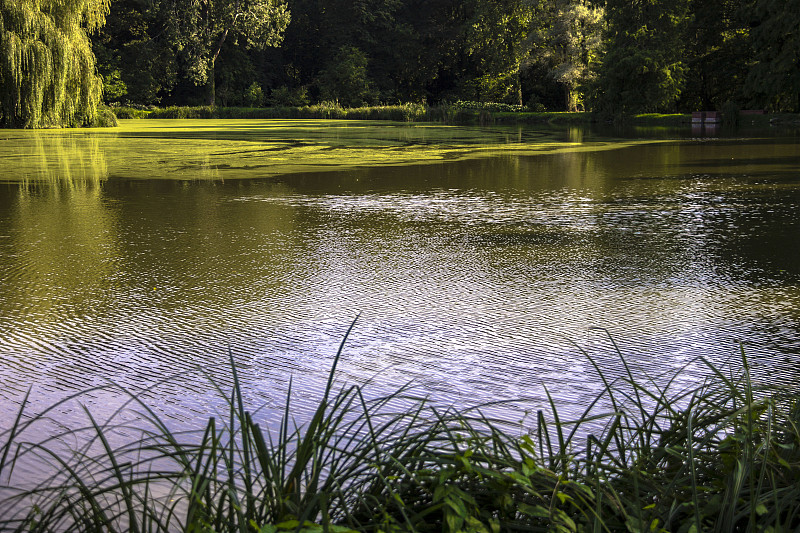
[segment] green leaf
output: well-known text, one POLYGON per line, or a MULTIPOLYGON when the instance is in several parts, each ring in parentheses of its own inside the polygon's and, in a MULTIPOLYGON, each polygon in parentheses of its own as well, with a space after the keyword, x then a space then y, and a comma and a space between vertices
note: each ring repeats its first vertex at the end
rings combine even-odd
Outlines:
POLYGON ((542 506, 538 505, 534 506, 526 503, 519 503, 518 511, 528 516, 536 518, 549 518, 550 514, 548 510, 542 506))
POLYGON ((489 531, 481 521, 476 518, 471 516, 467 518, 466 523, 466 530, 471 533, 489 533, 489 531))
POLYGON ((461 527, 463 523, 463 519, 451 513, 446 514, 447 532, 455 533, 461 530, 461 527))
POLYGON ((467 515, 467 510, 464 504, 463 500, 453 497, 449 497, 446 501, 449 507, 462 519, 466 519, 467 515))

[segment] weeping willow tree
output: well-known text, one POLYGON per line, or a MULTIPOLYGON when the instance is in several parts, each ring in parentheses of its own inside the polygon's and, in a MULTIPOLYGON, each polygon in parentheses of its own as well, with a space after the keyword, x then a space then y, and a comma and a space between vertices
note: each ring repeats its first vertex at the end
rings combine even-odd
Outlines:
POLYGON ((104 24, 110 0, 0 0, 0 122, 5 127, 38 128, 94 124, 102 92, 102 81, 96 71, 95 61, 88 34, 104 24))

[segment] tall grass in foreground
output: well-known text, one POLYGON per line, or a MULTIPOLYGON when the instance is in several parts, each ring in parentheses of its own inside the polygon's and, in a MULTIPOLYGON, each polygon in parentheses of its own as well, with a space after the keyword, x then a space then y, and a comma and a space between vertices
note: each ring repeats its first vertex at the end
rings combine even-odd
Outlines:
POLYGON ((244 402, 235 364, 231 361, 232 391, 214 385, 228 406, 224 419, 210 418, 202 431, 174 433, 145 402, 135 395, 108 420, 96 421, 87 409, 85 428, 63 428, 47 439, 27 440, 34 426, 51 415, 52 409, 28 418, 23 409, 0 441, 0 480, 15 479, 13 470, 30 457, 53 466, 56 474, 38 486, 19 491, 5 486, 0 507, 0 529, 7 531, 102 531, 273 532, 281 530, 347 531, 594 531, 797 531, 800 527, 800 398, 797 393, 753 389, 745 359, 743 375, 735 380, 708 364, 713 380, 688 390, 677 390, 674 379, 661 384, 636 377, 620 356, 627 377, 612 382, 596 367, 605 388, 576 420, 563 420, 551 399, 549 412, 539 412, 530 435, 509 434, 507 425, 482 414, 481 409, 443 409, 405 389, 369 401, 359 386, 335 386, 336 366, 342 351, 340 347, 318 406, 308 423, 294 424, 291 389, 287 395, 281 424, 275 431, 263 431, 244 402), (122 433, 129 435, 121 449, 112 447, 122 433), (136 411, 136 419, 125 423, 121 414, 136 411))

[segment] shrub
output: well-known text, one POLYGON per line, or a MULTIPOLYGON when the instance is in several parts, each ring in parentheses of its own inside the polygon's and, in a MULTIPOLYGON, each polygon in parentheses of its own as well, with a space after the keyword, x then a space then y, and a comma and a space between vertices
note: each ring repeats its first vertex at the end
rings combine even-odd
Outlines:
POLYGON ((133 107, 121 106, 114 106, 109 109, 115 114, 118 119, 136 119, 147 118, 151 111, 143 109, 138 109, 133 107))
POLYGON ((91 126, 98 127, 114 127, 118 125, 117 117, 111 108, 102 107, 98 109, 94 124, 91 126))
POLYGON ((273 106, 282 107, 299 107, 308 105, 309 101, 306 87, 301 87, 294 89, 290 89, 286 86, 282 86, 272 90, 268 103, 273 106))
POLYGON ((216 118, 215 109, 209 106, 185 107, 174 106, 161 109, 156 109, 149 114, 149 118, 160 119, 205 119, 216 118))
POLYGON ((494 102, 486 102, 464 101, 459 100, 450 105, 455 109, 464 109, 495 112, 520 112, 525 111, 525 106, 494 102))
POLYGON ((264 101, 264 96, 262 88, 257 82, 253 82, 248 88, 245 93, 244 98, 245 104, 250 107, 258 107, 262 105, 264 101))

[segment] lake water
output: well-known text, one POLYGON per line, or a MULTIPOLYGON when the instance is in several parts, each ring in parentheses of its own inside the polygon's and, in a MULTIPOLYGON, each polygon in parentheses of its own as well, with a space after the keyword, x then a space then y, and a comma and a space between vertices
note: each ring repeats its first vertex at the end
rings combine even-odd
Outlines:
MULTIPOLYGON (((760 382, 796 386, 800 377, 800 137, 763 134, 720 139, 692 138, 691 131, 661 132, 656 140, 601 137, 583 130, 296 121, 125 121, 118 129, 0 133, 0 419, 6 428, 30 386, 32 409, 40 409, 61 396, 112 380, 135 391, 152 386, 148 401, 177 424, 203 420, 218 402, 202 371, 230 385, 229 349, 238 362, 250 405, 266 405, 260 416, 269 421, 276 418, 291 378, 299 411, 314 404, 348 325, 359 316, 339 364, 340 383, 364 383, 381 393, 410 382, 440 403, 461 405, 525 397, 524 407, 501 408, 499 414, 512 422, 545 405, 545 386, 567 413, 579 413, 602 385, 583 351, 591 355, 611 378, 623 371, 606 329, 638 376, 680 373, 677 386, 692 386, 709 375, 699 356, 736 373, 742 345, 760 382)), ((97 392, 86 400, 101 416, 118 406, 115 396, 97 392)))

